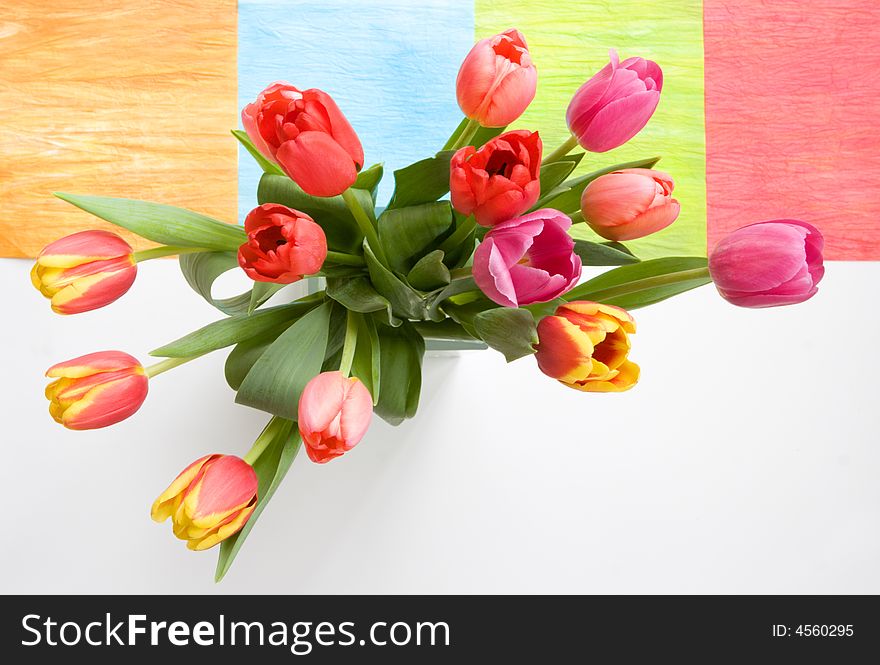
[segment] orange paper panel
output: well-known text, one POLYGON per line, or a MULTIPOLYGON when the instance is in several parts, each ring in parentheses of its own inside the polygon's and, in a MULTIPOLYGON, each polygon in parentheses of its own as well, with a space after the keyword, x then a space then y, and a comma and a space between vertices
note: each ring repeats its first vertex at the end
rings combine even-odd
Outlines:
POLYGON ((880 132, 878 122, 880 91, 880 52, 877 28, 880 23, 879 0, 706 0, 704 4, 707 147, 708 230, 710 248, 728 231, 748 223, 775 218, 793 217, 818 225, 826 236, 826 258, 849 260, 880 260, 880 132))
POLYGON ((237 188, 237 143, 228 131, 238 125, 236 105, 236 0, 15 0, 0 7, 0 256, 33 256, 50 240, 75 231, 103 226, 103 222, 51 196, 56 191, 146 199, 190 208, 227 221, 236 222, 237 188))

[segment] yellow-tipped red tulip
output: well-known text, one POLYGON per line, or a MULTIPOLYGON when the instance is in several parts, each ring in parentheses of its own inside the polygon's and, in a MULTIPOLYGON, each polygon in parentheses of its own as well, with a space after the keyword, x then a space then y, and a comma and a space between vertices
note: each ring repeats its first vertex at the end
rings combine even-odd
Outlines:
POLYGON ((46 371, 46 376, 57 379, 47 386, 45 393, 50 402, 49 411, 55 421, 72 430, 85 430, 105 427, 120 422, 137 411, 145 400, 148 390, 148 379, 144 369, 134 356, 118 351, 104 351, 86 355, 55 365, 46 371))
POLYGON ((240 458, 230 455, 212 454, 201 458, 189 465, 154 502, 151 509, 152 519, 160 523, 171 517, 174 535, 178 538, 187 541, 187 547, 192 550, 204 550, 210 548, 238 532, 245 524, 254 510, 257 502, 258 478, 252 466, 240 458))
POLYGON ((635 333, 635 321, 629 313, 618 307, 587 301, 574 301, 559 306, 554 315, 543 318, 538 325, 539 342, 536 346, 536 356, 539 367, 544 373, 575 389, 591 392, 618 392, 630 389, 639 379, 639 366, 627 359, 630 348, 629 334, 635 333))
POLYGON ((111 303, 128 291, 135 279, 137 270, 132 249, 122 238, 111 232, 94 230, 76 233, 58 240, 45 247, 39 255, 31 272, 32 283, 43 295, 51 300, 51 308, 59 314, 74 314, 99 308, 111 303))

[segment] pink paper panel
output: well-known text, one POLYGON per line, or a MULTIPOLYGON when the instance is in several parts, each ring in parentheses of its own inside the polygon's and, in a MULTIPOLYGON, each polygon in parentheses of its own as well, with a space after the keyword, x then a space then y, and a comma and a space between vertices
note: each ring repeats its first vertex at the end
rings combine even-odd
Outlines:
POLYGON ((846 260, 880 260, 880 104, 880 35, 880 2, 876 0, 704 0, 704 26, 707 158, 708 235, 710 248, 728 231, 747 223, 781 217, 799 218, 821 227, 827 238, 826 258, 846 260))

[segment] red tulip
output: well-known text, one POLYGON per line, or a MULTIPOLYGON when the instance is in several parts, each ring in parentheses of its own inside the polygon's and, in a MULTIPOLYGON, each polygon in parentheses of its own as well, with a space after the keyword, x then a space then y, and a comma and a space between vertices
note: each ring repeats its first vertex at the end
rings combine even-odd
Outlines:
POLYGON ((798 220, 774 220, 749 225, 733 231, 716 245, 709 258, 709 271, 719 293, 732 304, 753 308, 768 307, 800 303, 812 297, 818 290, 817 286, 824 274, 823 251, 824 242, 823 235, 816 227, 798 220))
POLYGON ((233 455, 212 454, 201 458, 190 464, 154 502, 151 509, 151 518, 160 523, 171 517, 175 536, 187 542, 187 547, 192 550, 206 550, 238 532, 245 524, 256 507, 257 500, 258 478, 250 464, 233 455))
POLYGON ((295 282, 320 270, 327 255, 327 241, 323 229, 306 214, 279 204, 269 203, 255 208, 247 216, 244 224, 249 240, 239 247, 238 262, 252 280, 285 284, 295 282))
POLYGON ((255 102, 247 105, 242 112, 243 125, 251 141, 261 154, 275 163, 309 195, 324 197, 339 195, 353 184, 364 163, 363 149, 355 132, 332 98, 326 93, 317 89, 300 90, 286 82, 275 82, 259 94, 255 102))
POLYGON ((473 214, 477 222, 484 226, 492 226, 522 214, 534 205, 540 194, 539 176, 542 152, 542 142, 537 132, 520 130, 503 133, 478 149, 468 145, 454 153, 451 161, 450 188, 452 205, 459 212, 465 215, 473 214))
POLYGON ((456 88, 458 103, 465 115, 486 127, 503 127, 516 120, 525 110, 535 96, 537 81, 537 72, 530 55, 524 37, 518 30, 510 29, 500 34, 477 42, 463 61, 457 77, 456 88))
POLYGON ((79 430, 102 428, 124 420, 136 412, 146 399, 148 388, 148 379, 142 366, 134 357, 119 351, 104 351, 86 355, 55 365, 47 370, 46 376, 57 379, 47 386, 45 393, 50 402, 49 411, 54 420, 70 429, 79 430))
POLYGON ((613 241, 631 240, 649 235, 669 226, 679 216, 680 204, 672 195, 674 180, 667 174, 660 171, 636 168, 618 171, 601 176, 586 186, 581 199, 581 210, 585 221, 598 235, 613 241))
POLYGON ((566 117, 569 129, 584 149, 593 152, 605 152, 624 144, 638 133, 647 123, 653 114, 659 102, 663 79, 660 67, 652 61, 637 57, 633 57, 620 62, 616 51, 610 50, 610 63, 580 87, 573 97, 568 107, 566 117))
POLYGON ((503 306, 516 307, 532 303, 550 301, 572 288, 580 278, 582 265, 580 257, 573 252, 574 242, 567 232, 571 224, 570 218, 557 210, 543 209, 497 225, 489 231, 475 251, 472 272, 477 285, 491 300, 503 306))
POLYGON ((135 280, 137 269, 131 247, 119 236, 108 231, 92 230, 69 235, 50 244, 41 251, 31 272, 32 283, 45 296, 51 300, 51 308, 59 314, 73 314, 100 308, 113 302, 127 292, 135 280))
POLYGON ((356 377, 348 378, 338 371, 321 373, 309 381, 301 395, 298 407, 298 424, 309 458, 315 463, 325 463, 347 452, 360 442, 369 427, 372 415, 372 399, 368 390, 356 377))

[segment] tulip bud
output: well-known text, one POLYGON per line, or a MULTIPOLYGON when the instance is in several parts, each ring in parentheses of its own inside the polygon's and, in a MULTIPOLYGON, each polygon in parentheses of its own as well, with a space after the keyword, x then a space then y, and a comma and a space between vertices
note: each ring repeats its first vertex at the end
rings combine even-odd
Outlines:
POLYGON ((573 301, 562 305, 556 310, 555 315, 544 317, 538 324, 539 343, 535 346, 538 365, 542 372, 570 387, 586 392, 618 392, 630 389, 639 379, 639 366, 628 360, 630 343, 628 335, 635 332, 635 322, 629 313, 618 307, 587 301, 573 301))
POLYGON ((453 155, 450 166, 450 189, 452 206, 459 212, 465 215, 473 214, 478 224, 485 226, 493 226, 523 213, 534 205, 540 193, 539 173, 541 164, 542 144, 537 132, 518 130, 504 133, 489 141, 477 150, 472 146, 464 146, 453 155))
POLYGON ((103 351, 82 356, 53 366, 46 372, 46 376, 57 379, 47 386, 45 393, 50 402, 49 411, 55 421, 72 430, 85 430, 105 427, 126 419, 138 410, 146 398, 148 390, 148 379, 142 366, 134 357, 119 351, 103 351))
POLYGON ((667 174, 660 171, 636 168, 618 171, 601 176, 586 186, 581 198, 581 211, 587 224, 601 237, 614 241, 631 240, 649 235, 669 226, 679 216, 680 204, 672 195, 674 180, 667 174))
POLYGON ((298 407, 298 424, 309 458, 315 463, 325 463, 352 449, 363 437, 369 426, 372 415, 372 399, 370 393, 359 379, 346 377, 339 371, 320 373, 309 381, 301 395, 298 407))
POLYGON ((498 224, 489 231, 475 251, 472 270, 475 281, 484 294, 500 305, 514 307, 537 302, 546 302, 561 295, 573 287, 579 279, 582 266, 580 257, 573 252, 574 242, 566 231, 571 225, 570 218, 557 210, 542 209, 527 215, 498 224))
POLYGON ((749 225, 733 231, 716 245, 709 258, 709 271, 719 293, 732 304, 753 308, 768 307, 800 303, 812 297, 817 291, 817 285, 824 275, 823 250, 824 243, 823 234, 815 227, 799 220, 774 220, 749 225))
POLYGON ((278 166, 307 193, 313 196, 328 197, 340 194, 355 182, 358 172, 364 164, 363 148, 357 135, 332 98, 326 93, 317 89, 300 90, 286 82, 275 82, 261 92, 254 103, 249 104, 242 110, 242 123, 251 141, 260 153, 278 166))
POLYGON ((456 83, 456 89, 459 106, 467 117, 486 127, 503 127, 515 121, 525 110, 535 96, 537 81, 537 72, 530 55, 524 36, 518 30, 510 29, 498 35, 478 41, 467 55, 460 68, 456 83))
POLYGON ((239 247, 238 262, 250 278, 256 281, 286 284, 296 282, 306 275, 313 274, 320 270, 327 255, 328 248, 324 230, 306 214, 279 204, 268 203, 257 207, 247 215, 244 225, 249 240, 239 247))
POLYGON ((610 50, 610 63, 580 87, 573 97, 567 109, 566 118, 569 129, 585 150, 599 153, 608 151, 625 143, 637 134, 647 123, 658 105, 662 86, 662 71, 656 63, 639 57, 630 58, 620 63, 616 51, 610 50))
POLYGON ((43 295, 51 300, 51 308, 59 314, 73 314, 100 308, 113 302, 128 291, 135 279, 137 271, 132 249, 120 236, 107 231, 94 230, 79 232, 62 238, 46 246, 38 256, 31 273, 32 283, 43 295))
POLYGON ((151 509, 151 518, 160 523, 171 517, 174 535, 179 539, 187 541, 187 547, 192 550, 206 550, 238 532, 244 525, 254 510, 257 502, 258 478, 250 464, 233 455, 212 454, 201 458, 189 465, 154 502, 151 509))

